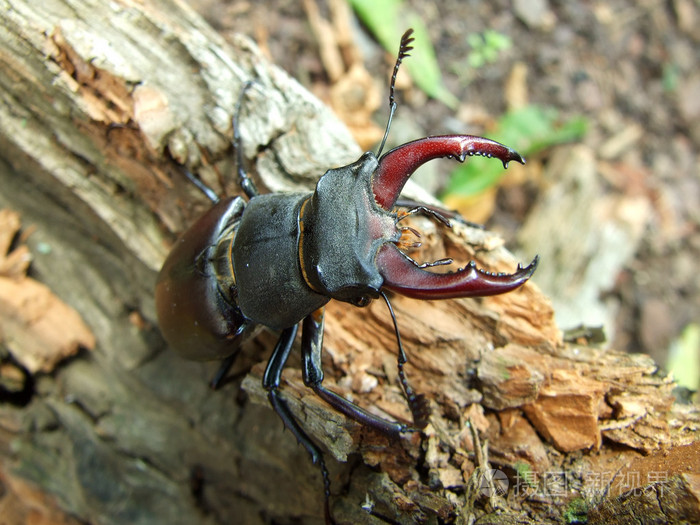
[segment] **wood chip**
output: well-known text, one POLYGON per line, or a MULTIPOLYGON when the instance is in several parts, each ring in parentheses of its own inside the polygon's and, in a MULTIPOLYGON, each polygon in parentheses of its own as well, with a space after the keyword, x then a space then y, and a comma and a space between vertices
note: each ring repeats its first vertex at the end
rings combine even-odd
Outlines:
POLYGON ((0 218, 0 265, 0 338, 15 359, 31 373, 42 372, 51 372, 60 361, 74 354, 81 348, 92 349, 95 344, 95 338, 78 313, 59 299, 44 285, 24 275, 30 260, 28 248, 24 244, 6 255, 5 253, 20 227, 19 214, 6 210, 1 210, 0 218))

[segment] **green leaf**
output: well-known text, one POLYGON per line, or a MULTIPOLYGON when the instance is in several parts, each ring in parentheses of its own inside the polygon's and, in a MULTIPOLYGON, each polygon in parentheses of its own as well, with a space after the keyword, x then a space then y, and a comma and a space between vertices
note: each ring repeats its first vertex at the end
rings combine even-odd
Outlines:
MULTIPOLYGON (((505 114, 501 118, 495 131, 488 137, 512 147, 525 157, 536 153, 557 144, 579 140, 586 134, 587 120, 581 116, 575 117, 563 123, 559 123, 557 110, 534 105, 528 105, 505 114)), ((497 183, 504 174, 503 166, 492 159, 473 157, 453 171, 442 198, 452 195, 467 196, 479 194, 497 183)))
POLYGON ((470 33, 467 37, 467 42, 471 48, 477 49, 483 46, 484 43, 482 35, 479 33, 470 33))
POLYGON ((405 66, 416 85, 429 96, 441 101, 449 107, 455 109, 458 104, 458 100, 444 85, 434 49, 425 26, 419 16, 408 9, 401 0, 348 0, 358 16, 386 50, 396 54, 402 34, 411 26, 414 30, 414 40, 411 56, 404 61, 405 66))
POLYGON ((683 386, 691 390, 698 390, 700 387, 700 324, 692 323, 685 327, 679 338, 672 343, 667 363, 667 367, 673 376, 679 386, 683 386))
POLYGON ((667 63, 663 65, 662 76, 662 84, 664 91, 668 92, 672 92, 677 90, 680 79, 680 69, 677 64, 671 63, 667 63))
POLYGON ((468 55, 468 65, 474 69, 477 69, 481 67, 485 64, 485 60, 482 53, 473 53, 473 52, 468 55))
POLYGON ((506 50, 510 48, 512 44, 510 37, 508 35, 492 30, 488 30, 484 32, 484 39, 486 46, 496 51, 506 50))
POLYGON ((497 61, 501 52, 511 47, 512 43, 510 38, 506 35, 493 30, 487 30, 482 33, 473 33, 467 36, 467 41, 471 49, 468 58, 468 62, 471 67, 475 69, 481 67, 487 63, 492 63, 497 61))
POLYGON ((409 26, 413 27, 415 40, 410 58, 406 62, 406 67, 417 86, 431 97, 441 101, 450 108, 455 109, 460 101, 444 86, 437 58, 426 27, 418 16, 412 13, 409 17, 409 26))
POLYGON ((405 29, 401 29, 398 23, 399 15, 403 8, 403 0, 385 0, 377 2, 376 0, 348 0, 358 16, 369 30, 371 31, 383 47, 389 49, 392 44, 396 48, 405 29), (387 21, 394 21, 394 23, 387 23, 387 21))

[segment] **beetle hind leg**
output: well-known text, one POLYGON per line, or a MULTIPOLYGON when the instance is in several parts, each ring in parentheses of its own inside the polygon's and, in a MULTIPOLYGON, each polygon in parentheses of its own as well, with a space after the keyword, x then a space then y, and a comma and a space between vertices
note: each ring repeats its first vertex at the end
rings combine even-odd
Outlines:
POLYGON ((212 390, 217 390, 222 386, 224 381, 233 365, 238 354, 240 350, 240 346, 234 353, 228 356, 221 361, 219 368, 211 380, 209 385, 212 390))
POLYGON ((309 453, 314 464, 318 464, 322 474, 324 485, 324 511, 326 524, 332 524, 330 513, 330 477, 321 450, 301 427, 292 413, 287 403, 279 394, 279 389, 282 371, 288 358, 298 329, 298 324, 291 327, 283 330, 270 358, 263 377, 263 387, 268 391, 268 398, 273 408, 282 420, 286 428, 290 430, 297 440, 309 453))

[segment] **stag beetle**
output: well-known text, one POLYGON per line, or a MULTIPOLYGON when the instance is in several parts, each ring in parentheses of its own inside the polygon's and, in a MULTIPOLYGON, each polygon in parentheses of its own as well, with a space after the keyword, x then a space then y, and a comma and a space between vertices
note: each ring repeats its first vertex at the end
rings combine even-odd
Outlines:
MULTIPOLYGON (((242 167, 240 140, 237 123, 242 99, 251 82, 244 87, 234 112, 234 145, 237 151, 239 180, 248 200, 238 197, 220 200, 177 240, 158 277, 156 292, 157 312, 162 333, 171 347, 184 357, 199 360, 226 358, 212 383, 217 384, 227 372, 242 342, 261 325, 281 332, 264 374, 263 383, 273 408, 321 469, 324 481, 326 522, 330 522, 329 502, 330 481, 320 450, 297 422, 279 391, 281 375, 301 321, 303 326, 301 343, 303 382, 338 411, 359 422, 393 435, 425 428, 429 414, 427 399, 413 392, 402 369, 406 359, 394 313, 385 290, 420 299, 436 299, 493 295, 510 291, 524 284, 535 271, 538 259, 512 274, 495 274, 479 270, 474 263, 451 273, 432 273, 425 268, 452 262, 446 260, 420 265, 400 250, 403 234, 413 229, 398 225, 409 214, 424 213, 450 226, 446 212, 414 203, 411 209, 397 213, 393 211, 405 182, 420 165, 438 157, 451 157, 463 162, 467 156, 480 155, 499 158, 506 168, 509 161, 525 162, 512 148, 485 138, 466 135, 433 136, 415 140, 381 155, 396 108, 394 97, 396 74, 413 41, 411 28, 402 37, 390 85, 390 112, 384 136, 377 154, 368 151, 350 165, 328 170, 320 179, 313 193, 276 193, 260 195, 242 167), (394 324, 398 346, 399 378, 413 416, 413 425, 384 419, 370 413, 323 386, 324 376, 321 363, 324 305, 333 298, 361 307, 380 297, 386 302, 394 324)), ((214 201, 217 197, 204 187, 214 201)), ((189 175, 200 187, 202 182, 189 175)))

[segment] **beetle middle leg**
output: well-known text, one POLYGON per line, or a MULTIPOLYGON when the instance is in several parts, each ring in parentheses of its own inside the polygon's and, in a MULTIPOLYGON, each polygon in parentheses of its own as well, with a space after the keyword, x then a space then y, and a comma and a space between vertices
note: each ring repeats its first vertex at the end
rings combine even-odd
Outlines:
MULTIPOLYGON (((324 377, 321 360, 323 342, 324 312, 321 307, 303 320, 302 345, 302 370, 305 385, 311 388, 334 409, 352 419, 362 424, 373 428, 385 434, 394 435, 417 430, 403 423, 386 420, 367 411, 334 392, 326 388, 322 384, 324 377)), ((402 369, 401 355, 405 363, 405 354, 401 351, 399 362, 400 376, 409 400, 411 406, 411 398, 408 394, 413 392, 409 387, 407 392, 402 369)), ((424 427, 423 418, 414 422, 418 428, 424 427)), ((415 414, 420 412, 411 407, 411 411, 415 414)))

